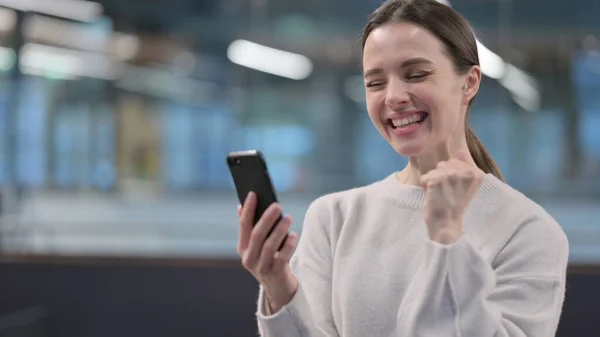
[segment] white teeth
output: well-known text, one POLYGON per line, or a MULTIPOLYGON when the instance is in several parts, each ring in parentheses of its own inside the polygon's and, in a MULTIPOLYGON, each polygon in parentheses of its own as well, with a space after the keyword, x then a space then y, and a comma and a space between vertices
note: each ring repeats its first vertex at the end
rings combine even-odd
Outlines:
POLYGON ((405 118, 399 119, 392 119, 392 124, 393 122, 394 127, 400 127, 405 126, 412 123, 419 122, 422 120, 421 114, 414 114, 405 118))

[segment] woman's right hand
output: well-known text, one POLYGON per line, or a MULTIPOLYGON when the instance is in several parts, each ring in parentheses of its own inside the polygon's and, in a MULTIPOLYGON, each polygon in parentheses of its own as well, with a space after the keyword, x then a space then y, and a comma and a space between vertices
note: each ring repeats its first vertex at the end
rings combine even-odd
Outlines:
POLYGON ((256 193, 250 192, 243 205, 238 205, 238 214, 240 227, 237 251, 241 258, 243 266, 253 275, 262 286, 273 314, 291 301, 298 287, 298 282, 291 271, 289 262, 298 242, 298 235, 294 232, 287 235, 292 223, 291 217, 285 216, 278 222, 282 209, 278 203, 271 204, 257 223, 253 224, 254 215, 257 204, 256 193), (269 236, 274 225, 275 227, 269 236), (285 239, 285 244, 281 245, 285 239))

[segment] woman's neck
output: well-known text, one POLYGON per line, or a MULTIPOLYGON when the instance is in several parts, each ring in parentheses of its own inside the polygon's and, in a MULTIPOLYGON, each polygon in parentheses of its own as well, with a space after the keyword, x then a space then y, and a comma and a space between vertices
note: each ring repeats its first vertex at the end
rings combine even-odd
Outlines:
POLYGON ((396 174, 396 177, 401 183, 409 185, 420 186, 420 178, 428 172, 436 168, 438 163, 442 161, 446 161, 452 158, 455 153, 460 150, 465 150, 468 155, 470 163, 475 166, 477 166, 470 154, 466 140, 457 143, 461 145, 452 145, 448 142, 444 142, 426 153, 421 154, 417 156, 413 156, 409 157, 409 162, 405 168, 396 174))

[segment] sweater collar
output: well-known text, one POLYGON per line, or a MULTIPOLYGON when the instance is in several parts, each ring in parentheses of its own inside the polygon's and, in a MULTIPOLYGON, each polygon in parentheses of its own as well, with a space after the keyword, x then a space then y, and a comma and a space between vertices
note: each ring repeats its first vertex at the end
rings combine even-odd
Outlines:
MULTIPOLYGON (((397 172, 394 172, 379 182, 382 192, 396 204, 400 206, 412 209, 422 209, 425 201, 425 191, 422 187, 404 184, 397 180, 396 176, 397 172)), ((506 190, 507 185, 492 174, 490 173, 485 175, 484 180, 474 196, 468 211, 476 212, 483 207, 485 208, 498 199, 499 194, 506 190)))

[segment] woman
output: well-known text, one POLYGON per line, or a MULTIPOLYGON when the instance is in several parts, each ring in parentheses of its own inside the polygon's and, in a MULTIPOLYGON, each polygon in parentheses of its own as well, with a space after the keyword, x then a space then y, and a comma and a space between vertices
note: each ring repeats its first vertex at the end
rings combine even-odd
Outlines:
POLYGON ((450 8, 431 0, 389 0, 371 15, 363 34, 363 66, 368 112, 376 128, 398 153, 409 158, 407 168, 371 185, 321 197, 312 203, 306 214, 302 237, 295 252, 298 236, 294 233, 285 239, 291 223, 288 216, 275 225, 282 208, 274 203, 253 228, 252 220, 257 198, 251 193, 239 211, 240 235, 237 249, 244 265, 261 284, 257 317, 261 335, 270 337, 301 336, 462 336, 467 337, 510 336, 529 337, 554 336, 563 304, 569 244, 561 228, 542 208, 504 183, 500 171, 466 123, 467 111, 479 88, 481 77, 475 37, 467 21, 450 8), (273 234, 266 235, 274 225, 273 234))

